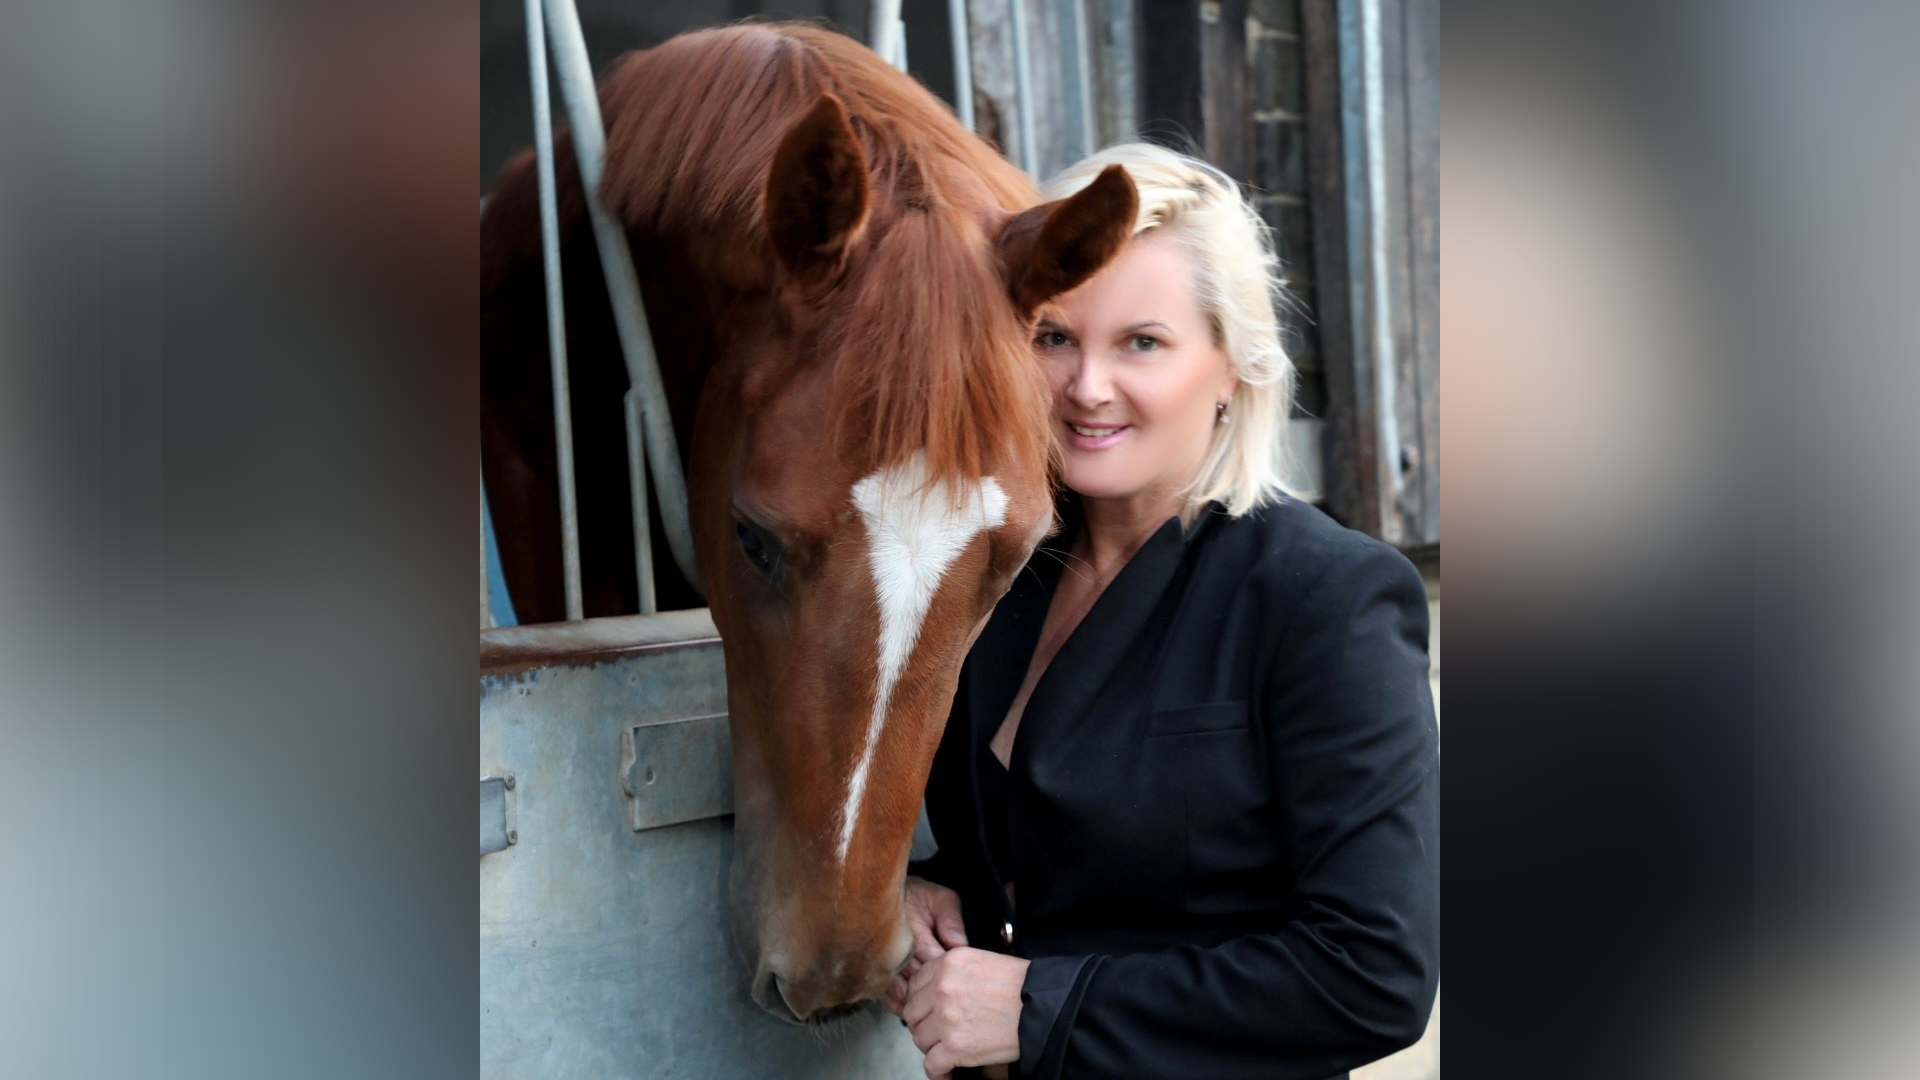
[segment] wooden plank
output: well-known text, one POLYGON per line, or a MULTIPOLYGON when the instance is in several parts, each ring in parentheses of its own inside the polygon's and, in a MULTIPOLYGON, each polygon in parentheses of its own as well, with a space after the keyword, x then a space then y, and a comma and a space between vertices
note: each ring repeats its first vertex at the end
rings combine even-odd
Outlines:
MULTIPOLYGON (((969 0, 969 28, 973 69, 976 130, 1000 148, 1009 161, 1020 163, 1023 153, 1017 122, 1015 53, 1011 20, 1015 4, 1010 0, 969 0)), ((1064 43, 1057 6, 1045 0, 1025 0, 1023 6, 1029 62, 1029 83, 1035 140, 1036 180, 1042 182, 1074 162, 1073 141, 1074 122, 1064 83, 1064 43)))
POLYGON ((1326 379, 1329 422, 1326 447, 1328 508, 1338 519, 1406 549, 1438 543, 1437 13, 1435 0, 1304 0, 1301 13, 1307 60, 1308 177, 1315 218, 1314 238, 1322 366, 1326 379))
POLYGON ((1253 173, 1254 115, 1247 34, 1249 0, 1202 0, 1198 7, 1201 36, 1201 104, 1204 156, 1229 176, 1244 183, 1253 173))
POLYGON ((1088 0, 1094 92, 1098 147, 1138 139, 1135 43, 1135 0, 1088 0))
POLYGON ((1170 0, 1138 6, 1137 80, 1142 134, 1152 141, 1204 157, 1238 181, 1250 181, 1253 175, 1255 134, 1250 57, 1247 40, 1249 0, 1170 0))
POLYGON ((1205 119, 1202 111, 1203 71, 1199 0, 1165 0, 1141 4, 1138 9, 1136 62, 1140 135, 1151 141, 1188 152, 1204 147, 1205 119))
POLYGON ((1324 492, 1327 511, 1346 525, 1377 535, 1380 528, 1377 511, 1370 514, 1361 479, 1373 472, 1378 447, 1373 439, 1361 436, 1373 426, 1356 369, 1352 328, 1347 185, 1342 113, 1339 0, 1302 0, 1299 10, 1305 57, 1304 71, 1307 143, 1307 179, 1313 214, 1313 258, 1317 288, 1318 357, 1325 380, 1324 492))
POLYGON ((1013 52, 1009 19, 1009 0, 968 0, 968 26, 974 100, 975 131, 999 149, 1009 161, 1018 161, 1017 148, 1013 145, 1017 127, 1014 106, 1013 52))

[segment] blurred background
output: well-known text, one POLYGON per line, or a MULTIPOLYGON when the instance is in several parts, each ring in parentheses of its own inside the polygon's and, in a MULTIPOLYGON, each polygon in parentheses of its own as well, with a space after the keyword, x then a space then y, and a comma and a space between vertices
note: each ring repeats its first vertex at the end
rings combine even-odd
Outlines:
MULTIPOLYGON (((1438 539, 1438 432, 1365 369, 1331 284, 1422 242, 1389 186, 1366 189, 1379 228, 1331 234, 1313 162, 1345 159, 1359 130, 1375 163, 1436 137, 1447 240, 1432 387, 1446 371, 1449 499, 1447 1060, 1471 1076, 1906 1076, 1920 986, 1916 892, 1915 529, 1912 302, 1920 218, 1912 206, 1915 11, 1879 3, 1454 4, 1441 14, 1439 136, 1419 125, 1412 33, 1389 45, 1390 4, 1270 12, 1262 5, 1173 5, 1238 45, 1200 62, 1202 75, 1249 82, 1247 170, 1299 276, 1298 358, 1320 374, 1301 417, 1360 430, 1320 438, 1325 505, 1417 552, 1438 539), (1372 59, 1383 126, 1370 130, 1341 97, 1338 150, 1315 157, 1315 73, 1333 62, 1308 10, 1373 21, 1372 59), (1297 56, 1301 73, 1258 85, 1261 56, 1297 56), (1337 463, 1340 444, 1377 462, 1355 474, 1337 463), (1342 409, 1340 394, 1374 402, 1376 420, 1342 409), (1378 454, 1391 415, 1403 454, 1378 454), (1306 139, 1297 174, 1279 145, 1306 139)), ((473 1068, 471 868, 449 842, 471 787, 474 196, 517 136, 484 120, 515 50, 487 37, 495 5, 243 4, 205 0, 15 2, 0 13, 0 792, 0 1071, 23 1076, 463 1075, 473 1068)), ((1209 155, 1230 125, 1139 103, 1174 82, 1135 83, 1133 128, 1168 118, 1209 155)), ((910 31, 907 64, 940 93, 940 50, 910 31)), ((1411 260, 1406 294, 1374 309, 1394 328, 1425 308, 1411 260)), ((1153 29, 1132 55, 1190 54, 1171 30, 1153 29)), ((979 104, 975 122, 1018 155, 1019 131, 979 104)), ((1393 360, 1422 371, 1418 321, 1393 360)), ((859 10, 817 12, 857 34, 859 10)))

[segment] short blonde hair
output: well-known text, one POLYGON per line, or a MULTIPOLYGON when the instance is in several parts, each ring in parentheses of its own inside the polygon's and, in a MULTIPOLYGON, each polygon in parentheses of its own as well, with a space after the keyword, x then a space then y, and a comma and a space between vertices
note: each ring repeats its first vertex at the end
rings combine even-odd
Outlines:
POLYGON ((1065 198, 1084 188, 1107 166, 1118 164, 1127 169, 1139 192, 1139 215, 1133 235, 1164 228, 1181 238, 1195 260, 1195 295, 1238 379, 1225 424, 1216 425, 1209 453, 1185 495, 1182 523, 1190 524, 1207 503, 1219 501, 1234 518, 1294 493, 1287 486, 1292 456, 1285 429, 1293 403, 1297 374, 1281 343, 1276 305, 1286 301, 1269 229, 1232 180, 1206 162, 1153 144, 1131 143, 1105 148, 1064 171, 1044 187, 1047 199, 1065 198))

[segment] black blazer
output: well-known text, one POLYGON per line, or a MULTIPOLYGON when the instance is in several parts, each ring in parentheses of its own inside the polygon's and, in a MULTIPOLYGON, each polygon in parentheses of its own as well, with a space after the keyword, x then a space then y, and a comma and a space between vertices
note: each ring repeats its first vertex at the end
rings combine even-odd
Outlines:
POLYGON ((1293 500, 1235 520, 1211 508, 1184 534, 1173 518, 1127 563, 1059 652, 1030 697, 1013 751, 1009 805, 1011 868, 991 865, 977 792, 976 765, 1022 682, 1080 516, 1069 497, 1062 534, 1038 550, 970 652, 926 794, 938 853, 912 871, 959 891, 970 943, 1031 958, 1020 1017, 1021 1077, 1328 1078, 1417 1041, 1430 1015, 1439 973, 1438 735, 1428 679, 1428 602, 1421 577, 1400 553, 1293 500), (1018 912, 1007 902, 1002 880, 1015 882, 1018 912))

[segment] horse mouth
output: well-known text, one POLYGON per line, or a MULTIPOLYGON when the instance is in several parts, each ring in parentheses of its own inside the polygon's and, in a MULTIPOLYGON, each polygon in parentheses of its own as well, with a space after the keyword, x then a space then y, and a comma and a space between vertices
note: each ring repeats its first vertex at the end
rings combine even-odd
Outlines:
POLYGON ((771 971, 759 977, 751 995, 756 1004, 779 1020, 792 1025, 813 1027, 830 1026, 843 1019, 866 1012, 871 1003, 867 1001, 839 1004, 815 1009, 804 1015, 794 1008, 787 996, 783 981, 771 971))
POLYGON ((868 1012, 868 1003, 863 1003, 839 1005, 819 1010, 801 1022, 811 1027, 830 1026, 846 1018, 868 1012))

